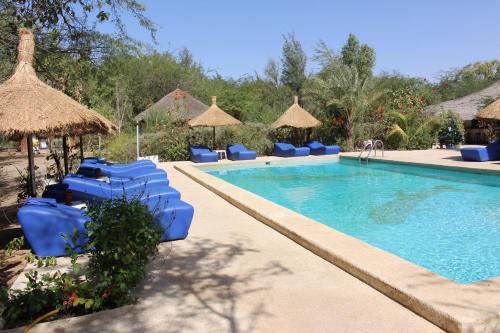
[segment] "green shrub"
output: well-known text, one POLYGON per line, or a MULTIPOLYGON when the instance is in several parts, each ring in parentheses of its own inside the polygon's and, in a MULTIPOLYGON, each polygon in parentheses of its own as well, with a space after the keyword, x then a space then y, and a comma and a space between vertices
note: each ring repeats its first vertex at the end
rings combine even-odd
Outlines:
POLYGON ((451 111, 447 111, 440 114, 439 118, 440 122, 439 126, 438 135, 439 145, 447 145, 451 144, 454 145, 462 143, 464 139, 464 128, 463 121, 459 115, 451 111))
POLYGON ((109 160, 121 163, 125 163, 130 162, 136 160, 136 140, 135 133, 131 132, 122 132, 122 133, 111 138, 105 143, 107 157, 109 160))
MULTIPOLYGON (((89 264, 87 277, 93 284, 95 291, 98 295, 109 294, 106 299, 100 298, 95 301, 102 300, 109 306, 117 306, 129 303, 131 299, 130 292, 146 275, 146 266, 150 257, 155 254, 163 231, 162 227, 154 221, 153 215, 149 212, 148 207, 142 204, 138 198, 128 202, 124 197, 120 199, 104 201, 98 206, 90 207, 88 214, 92 219, 86 223, 88 241, 85 248, 89 255, 89 264)), ((102 307, 97 303, 98 308, 102 307)))
MULTIPOLYGON (((8 328, 24 324, 44 314, 54 312, 54 315, 78 315, 115 307, 131 303, 133 299, 131 291, 142 281, 146 274, 146 268, 149 258, 156 253, 163 229, 155 221, 147 206, 143 205, 139 199, 128 201, 124 198, 115 200, 105 201, 97 206, 90 206, 88 213, 90 219, 86 224, 87 231, 81 236, 75 228, 72 235, 66 235, 74 245, 80 236, 87 240, 84 247, 89 257, 89 263, 85 272, 81 271, 76 250, 68 245, 67 250, 71 257, 71 271, 66 273, 57 272, 52 274, 46 273, 40 276, 36 271, 27 272, 28 283, 24 290, 2 290, 2 301, 5 307, 2 315, 8 328)), ((43 259, 28 255, 29 261, 38 263, 38 267, 55 264, 54 258, 43 259)), ((9 249, 20 248, 20 243, 9 245, 9 249)))

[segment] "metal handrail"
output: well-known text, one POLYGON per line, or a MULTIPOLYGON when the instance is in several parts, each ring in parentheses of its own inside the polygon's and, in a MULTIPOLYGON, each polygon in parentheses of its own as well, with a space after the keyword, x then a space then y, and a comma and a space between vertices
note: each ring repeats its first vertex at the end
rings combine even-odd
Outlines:
POLYGON ((373 150, 374 152, 374 156, 377 156, 377 145, 378 143, 381 147, 382 153, 382 157, 384 157, 385 150, 384 148, 384 144, 382 140, 377 140, 373 141, 369 139, 367 143, 366 143, 358 156, 359 160, 363 159, 368 160, 373 150), (368 150, 368 152, 365 158, 362 157, 363 153, 368 150))
POLYGON ((362 154, 369 148, 368 154, 367 155, 365 159, 369 159, 368 158, 370 155, 373 148, 373 144, 371 140, 369 142, 365 144, 365 145, 361 151, 358 157, 359 160, 363 159, 362 158, 362 154))
POLYGON ((373 142, 374 152, 374 156, 377 156, 377 144, 379 143, 381 145, 382 153, 382 157, 384 157, 384 144, 382 140, 375 140, 374 144, 373 142))

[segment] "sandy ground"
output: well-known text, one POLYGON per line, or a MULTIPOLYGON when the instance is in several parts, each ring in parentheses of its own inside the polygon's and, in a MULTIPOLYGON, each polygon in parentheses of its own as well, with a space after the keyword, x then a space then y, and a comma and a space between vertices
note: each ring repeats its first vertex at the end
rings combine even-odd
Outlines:
MULTIPOLYGON (((17 187, 19 183, 19 171, 23 171, 27 166, 27 154, 4 151, 0 153, 0 252, 0 284, 10 286, 18 275, 23 269, 25 265, 23 259, 27 251, 25 250, 20 251, 11 256, 7 256, 5 249, 8 242, 13 238, 22 236, 22 232, 17 220, 16 214, 18 206, 17 199, 17 187)), ((44 154, 40 154, 35 156, 35 163, 39 168, 36 174, 41 175, 45 173, 45 169, 47 162, 44 154)))

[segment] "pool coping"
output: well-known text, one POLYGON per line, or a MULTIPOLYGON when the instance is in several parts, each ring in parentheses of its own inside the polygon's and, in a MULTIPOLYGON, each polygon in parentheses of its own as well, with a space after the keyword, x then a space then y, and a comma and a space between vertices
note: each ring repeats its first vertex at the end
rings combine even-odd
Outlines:
MULTIPOLYGON (((274 229, 317 255, 339 267, 409 309, 449 332, 496 332, 500 330, 500 277, 485 281, 468 284, 458 284, 426 269, 336 230, 211 175, 192 163, 177 163, 173 167, 253 217, 274 229)), ((327 160, 327 158, 306 157, 289 159, 261 158, 255 161, 230 162, 234 165, 254 165, 268 162, 279 164, 283 163, 327 160)), ((204 165, 213 166, 218 163, 210 163, 204 165)))

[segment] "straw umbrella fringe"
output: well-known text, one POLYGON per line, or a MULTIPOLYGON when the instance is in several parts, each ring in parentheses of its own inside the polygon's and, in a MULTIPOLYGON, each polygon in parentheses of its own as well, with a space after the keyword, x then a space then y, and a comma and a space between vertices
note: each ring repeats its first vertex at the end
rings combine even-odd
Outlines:
POLYGON ((212 96, 212 105, 204 112, 198 116, 192 119, 188 122, 189 126, 194 127, 213 127, 213 148, 215 151, 215 127, 222 126, 238 125, 242 123, 237 119, 228 114, 219 108, 216 104, 216 96, 212 96))
POLYGON ((320 126, 321 122, 318 120, 308 112, 298 105, 298 96, 294 96, 294 102, 292 106, 270 126, 275 129, 286 127, 301 128, 311 128, 320 126))
MULTIPOLYGON (((38 79, 32 65, 35 46, 33 33, 29 29, 21 28, 19 32, 18 64, 12 77, 0 85, 0 133, 12 139, 27 137, 30 178, 30 194, 35 196, 34 165, 32 143, 32 136, 57 136, 80 135, 92 133, 109 134, 115 131, 116 127, 104 117, 80 104, 63 93, 49 86, 38 79)), ((64 166, 67 170, 67 159, 64 166)), ((66 147, 63 147, 65 151, 66 156, 66 147)))
MULTIPOLYGON (((294 102, 291 107, 270 126, 275 129, 284 128, 295 128, 295 134, 298 138, 298 133, 299 129, 308 129, 318 127, 323 124, 308 112, 298 105, 298 96, 294 96, 294 102)), ((308 131, 306 136, 309 137, 311 131, 308 131)))
POLYGON ((490 104, 482 110, 477 114, 477 118, 486 119, 500 120, 500 99, 497 99, 496 101, 490 104))
POLYGON ((21 138, 27 135, 52 136, 79 135, 91 133, 108 134, 116 129, 114 125, 98 113, 87 108, 63 93, 49 86, 38 79, 32 65, 34 49, 34 35, 29 29, 20 29, 20 39, 18 51, 18 64, 12 77, 3 83, 0 87, 0 132, 6 136, 15 139, 21 138))

